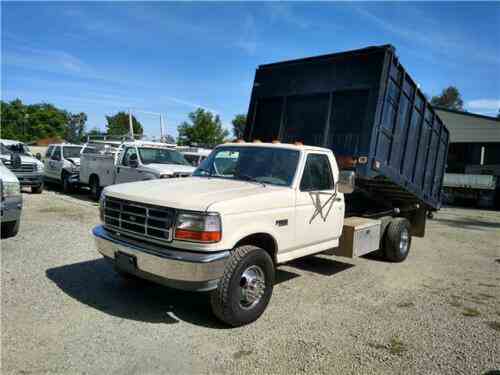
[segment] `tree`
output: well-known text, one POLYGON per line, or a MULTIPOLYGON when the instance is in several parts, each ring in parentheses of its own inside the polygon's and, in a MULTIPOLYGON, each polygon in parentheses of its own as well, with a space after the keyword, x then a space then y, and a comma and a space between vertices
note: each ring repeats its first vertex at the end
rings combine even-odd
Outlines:
MULTIPOLYGON (((119 112, 113 116, 106 116, 107 124, 107 134, 112 135, 121 136, 129 134, 129 114, 124 112, 119 112)), ((132 120, 134 135, 143 135, 143 128, 140 122, 132 115, 132 120)))
POLYGON ((463 111, 463 101, 460 93, 458 89, 454 86, 450 86, 442 90, 441 95, 432 97, 431 102, 432 105, 446 108, 451 109, 463 111))
POLYGON ((190 122, 184 122, 178 126, 178 144, 183 145, 189 145, 195 143, 208 147, 212 147, 224 142, 229 133, 228 131, 222 128, 222 124, 219 115, 213 115, 212 113, 201 108, 199 108, 188 115, 190 122))
POLYGON ((10 102, 5 102, 1 101, 1 125, 2 137, 28 142, 48 137, 64 137, 69 120, 69 116, 67 111, 60 109, 51 104, 45 103, 26 105, 18 98, 10 102))
POLYGON ((242 139, 244 134, 244 130, 247 122, 246 115, 242 114, 237 114, 232 121, 233 130, 233 134, 236 139, 242 139))
POLYGON ((165 142, 171 144, 175 144, 176 142, 174 137, 168 134, 167 133, 164 137, 165 142))
POLYGON ((82 112, 78 114, 69 114, 69 120, 68 124, 66 128, 65 140, 72 143, 77 143, 81 141, 84 136, 85 130, 85 126, 87 119, 87 115, 82 112))

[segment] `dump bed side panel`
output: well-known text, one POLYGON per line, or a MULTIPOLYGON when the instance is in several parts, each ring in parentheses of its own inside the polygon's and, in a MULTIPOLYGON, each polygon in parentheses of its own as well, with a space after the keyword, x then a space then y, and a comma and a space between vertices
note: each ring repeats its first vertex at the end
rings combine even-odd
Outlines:
MULTIPOLYGON (((381 181, 378 181, 378 189, 383 193, 388 194, 394 192, 393 184, 397 184, 417 197, 428 205, 435 208, 439 207, 440 201, 442 182, 446 161, 449 138, 449 133, 413 80, 406 72, 394 54, 390 51, 384 82, 381 88, 381 111, 375 123, 372 147, 373 160, 369 160, 366 166, 359 168, 362 175, 371 178, 384 177, 390 181, 388 190, 384 190, 381 181)), ((402 192, 401 196, 408 200, 409 197, 402 192)))

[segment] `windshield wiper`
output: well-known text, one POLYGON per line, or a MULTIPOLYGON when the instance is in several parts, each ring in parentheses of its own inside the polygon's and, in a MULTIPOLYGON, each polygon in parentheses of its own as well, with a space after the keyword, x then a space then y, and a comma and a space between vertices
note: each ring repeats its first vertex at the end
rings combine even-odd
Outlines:
POLYGON ((254 177, 244 174, 238 174, 234 176, 240 179, 245 181, 249 181, 254 182, 260 184, 264 187, 266 187, 266 184, 263 182, 259 181, 254 177))

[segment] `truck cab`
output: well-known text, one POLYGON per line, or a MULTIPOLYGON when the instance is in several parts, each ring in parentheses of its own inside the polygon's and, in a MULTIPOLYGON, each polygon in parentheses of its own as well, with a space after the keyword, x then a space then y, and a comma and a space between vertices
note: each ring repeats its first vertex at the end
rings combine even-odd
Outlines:
POLYGON ((87 145, 82 153, 80 182, 90 186, 94 196, 98 199, 103 188, 109 185, 119 184, 129 182, 168 178, 190 176, 195 169, 176 149, 175 145, 154 142, 134 141, 121 143, 118 148, 108 147, 100 147, 105 145, 87 145))
POLYGON ((44 178, 48 181, 60 184, 64 192, 69 192, 79 183, 80 161, 80 156, 83 146, 74 144, 64 143, 62 144, 50 144, 47 149, 44 160, 45 168, 44 178))
POLYGON ((30 187, 33 194, 34 193, 41 193, 43 189, 43 181, 44 167, 42 163, 32 154, 27 145, 19 141, 14 140, 0 139, 0 158, 5 167, 12 171, 16 176, 22 188, 23 187, 30 187))
POLYGON ((352 230, 345 231, 346 222, 352 218, 345 219, 345 203, 344 194, 353 191, 353 172, 340 172, 334 154, 329 149, 298 144, 266 143, 241 143, 220 144, 194 172, 193 177, 121 184, 107 187, 101 196, 100 207, 102 224, 93 229, 98 251, 113 264, 118 273, 125 277, 140 277, 175 288, 199 291, 210 291, 212 309, 216 316, 229 325, 238 326, 255 320, 263 313, 271 297, 276 266, 294 259, 335 249, 341 252, 360 255, 384 246, 397 262, 406 259, 410 245, 410 224, 403 218, 378 220, 359 218, 347 226, 352 230), (389 240, 382 244, 382 236, 390 231, 389 240))

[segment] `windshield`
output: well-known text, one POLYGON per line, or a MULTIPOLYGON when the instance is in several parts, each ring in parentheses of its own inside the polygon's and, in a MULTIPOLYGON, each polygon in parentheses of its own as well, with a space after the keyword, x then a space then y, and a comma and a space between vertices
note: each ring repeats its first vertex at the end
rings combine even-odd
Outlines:
POLYGON ((82 147, 70 147, 64 146, 63 149, 63 154, 64 158, 79 158, 82 147))
POLYGON ((153 163, 162 164, 168 164, 185 165, 190 166, 191 164, 184 158, 182 154, 174 150, 162 148, 150 148, 138 147, 140 158, 143 164, 149 164, 153 163))
POLYGON ((17 144, 12 144, 8 145, 0 144, 1 155, 2 154, 8 154, 17 153, 22 155, 31 156, 33 156, 32 155, 29 149, 25 144, 21 143, 15 143, 17 144))
POLYGON ((299 151, 276 148, 256 147, 221 147, 214 152, 208 159, 204 160, 194 173, 193 176, 210 177, 218 177, 272 184, 282 186, 289 186, 292 184, 299 158, 299 151))

